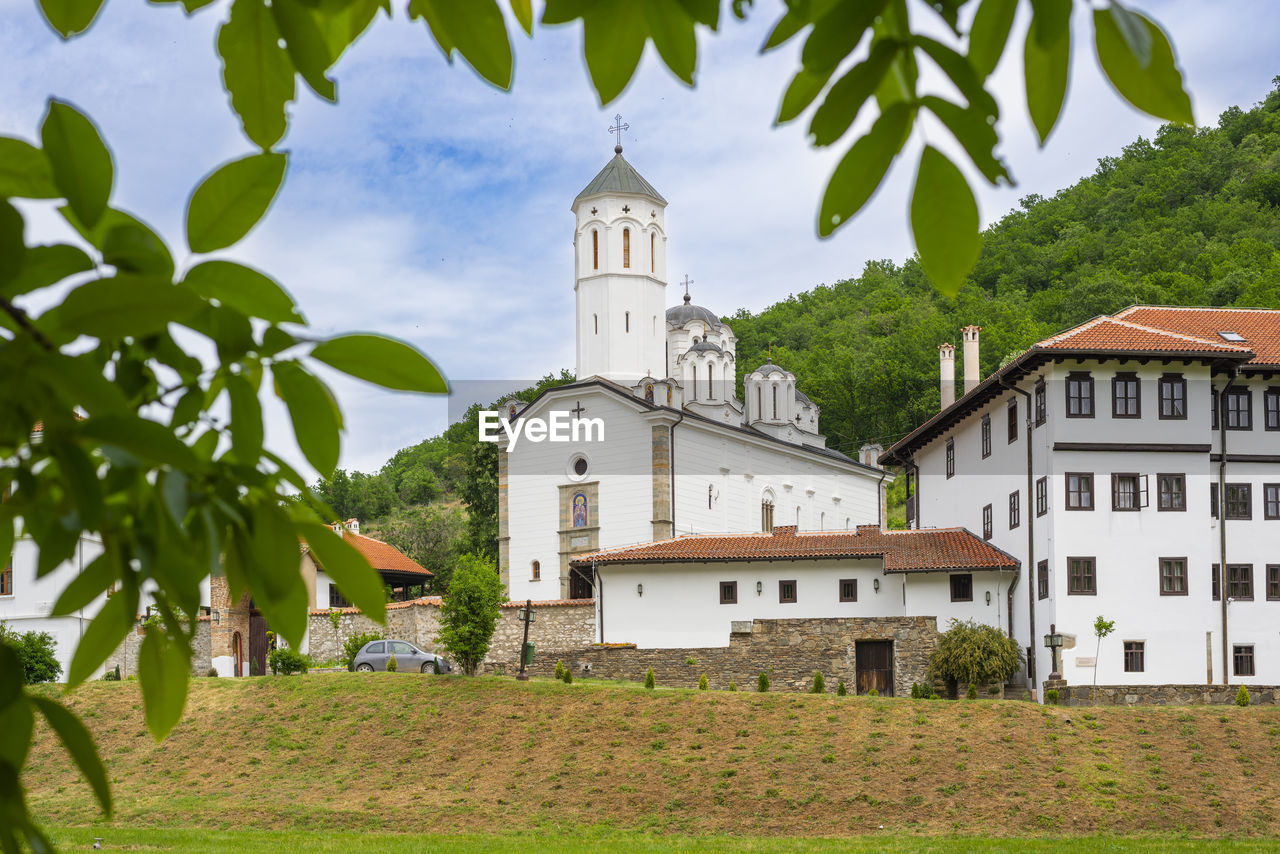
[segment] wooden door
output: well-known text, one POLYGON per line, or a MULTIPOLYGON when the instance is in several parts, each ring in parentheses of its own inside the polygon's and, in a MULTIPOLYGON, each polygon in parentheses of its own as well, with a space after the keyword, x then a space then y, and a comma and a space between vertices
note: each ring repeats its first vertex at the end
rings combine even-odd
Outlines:
POLYGON ((256 612, 251 612, 250 619, 249 659, 251 675, 265 675, 268 651, 266 622, 264 617, 256 612))
POLYGON ((857 641, 855 645, 857 693, 861 695, 875 689, 880 696, 893 696, 893 670, 892 661, 893 641, 857 641))
POLYGON ((574 568, 570 570, 569 589, 569 599, 574 600, 589 599, 593 597, 593 587, 589 575, 587 571, 574 568))

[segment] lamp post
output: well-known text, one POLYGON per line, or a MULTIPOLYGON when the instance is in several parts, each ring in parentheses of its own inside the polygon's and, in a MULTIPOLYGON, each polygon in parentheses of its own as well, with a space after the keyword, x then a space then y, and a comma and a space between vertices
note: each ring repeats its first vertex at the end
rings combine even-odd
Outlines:
POLYGON ((1050 633, 1044 635, 1044 647, 1051 649, 1052 663, 1052 671, 1049 676, 1049 680, 1054 682, 1062 680, 1060 669, 1060 652, 1063 645, 1063 635, 1056 632, 1056 624, 1051 624, 1050 629, 1050 633))
POLYGON ((526 664, 529 657, 529 645, 528 640, 530 624, 537 619, 531 603, 531 599, 527 599, 526 606, 518 610, 518 619, 524 623, 523 641, 520 651, 520 667, 516 679, 520 681, 528 681, 528 676, 526 672, 526 664))

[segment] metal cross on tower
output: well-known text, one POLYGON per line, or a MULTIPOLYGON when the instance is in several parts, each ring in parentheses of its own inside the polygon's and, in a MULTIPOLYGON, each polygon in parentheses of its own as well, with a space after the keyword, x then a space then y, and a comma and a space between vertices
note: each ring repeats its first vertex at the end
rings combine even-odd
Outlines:
POLYGON ((690 278, 686 272, 684 279, 680 284, 684 285, 685 292, 685 296, 688 297, 689 295, 689 285, 695 282, 690 278))
POLYGON ((609 128, 609 133, 617 133, 617 143, 615 147, 615 152, 620 154, 622 150, 621 136, 623 131, 629 130, 629 124, 622 123, 622 117, 620 113, 615 116, 615 125, 609 128))

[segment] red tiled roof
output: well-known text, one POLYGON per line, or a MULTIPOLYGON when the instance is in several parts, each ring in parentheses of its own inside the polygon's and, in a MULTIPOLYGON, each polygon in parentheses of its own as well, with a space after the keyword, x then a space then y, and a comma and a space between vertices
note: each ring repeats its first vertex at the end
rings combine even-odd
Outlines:
POLYGON ((429 577, 434 574, 426 569, 391 545, 375 539, 345 530, 340 533, 345 540, 363 554, 375 570, 420 575, 429 577))
POLYGON ((1118 313, 1113 317, 1129 322, 1215 342, 1223 341, 1218 332, 1236 332, 1245 339, 1244 348, 1254 353, 1254 358, 1246 364, 1261 365, 1280 365, 1280 310, 1261 309, 1205 308, 1189 308, 1154 306, 1133 306, 1118 313))
POLYGON ((967 568, 978 569, 1016 568, 1020 563, 1009 554, 980 539, 965 528, 883 531, 874 526, 859 526, 856 531, 818 532, 798 532, 796 526, 780 526, 767 533, 708 535, 688 535, 641 545, 606 550, 575 556, 574 565, 675 562, 724 562, 882 557, 884 572, 910 572, 967 568))
MULTIPOLYGON (((407 608, 414 605, 434 605, 439 606, 442 602, 442 596, 426 596, 415 599, 401 602, 391 602, 385 606, 387 610, 397 610, 407 608)), ((533 600, 532 607, 594 606, 594 599, 580 599, 578 600, 533 600)), ((344 607, 333 609, 314 609, 309 612, 314 616, 326 615, 336 610, 343 614, 357 614, 361 613, 360 609, 355 607, 344 607)), ((525 607, 525 601, 509 601, 502 603, 500 607, 509 609, 525 607)))
POLYGON ((1217 341, 1104 316, 1093 320, 1035 344, 1033 349, 1112 352, 1121 353, 1136 351, 1155 352, 1246 354, 1251 352, 1247 346, 1225 342, 1215 334, 1217 341))

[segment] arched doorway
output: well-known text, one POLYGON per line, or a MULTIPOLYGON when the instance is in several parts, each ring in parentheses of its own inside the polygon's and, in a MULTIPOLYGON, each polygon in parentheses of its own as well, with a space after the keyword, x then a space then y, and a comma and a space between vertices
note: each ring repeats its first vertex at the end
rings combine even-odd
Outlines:
POLYGON ((243 639, 240 632, 234 632, 232 639, 232 654, 234 670, 233 675, 238 677, 244 675, 244 667, 245 653, 243 639))

